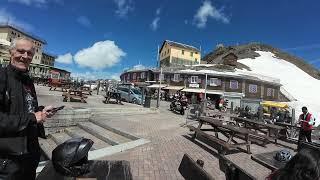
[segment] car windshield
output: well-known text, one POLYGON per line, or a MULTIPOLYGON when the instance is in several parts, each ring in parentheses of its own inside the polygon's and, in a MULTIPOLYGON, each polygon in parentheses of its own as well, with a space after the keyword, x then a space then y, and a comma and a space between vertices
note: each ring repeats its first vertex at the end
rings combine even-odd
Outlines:
POLYGON ((131 90, 135 93, 133 94, 141 95, 141 91, 137 89, 133 89, 131 90))

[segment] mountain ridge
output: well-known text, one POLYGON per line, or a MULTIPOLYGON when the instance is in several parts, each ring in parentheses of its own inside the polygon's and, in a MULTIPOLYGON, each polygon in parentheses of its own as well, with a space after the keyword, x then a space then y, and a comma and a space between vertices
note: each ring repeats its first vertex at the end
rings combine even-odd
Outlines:
POLYGON ((297 57, 286 52, 280 49, 267 44, 258 43, 254 42, 254 43, 232 46, 228 46, 224 47, 223 45, 218 46, 215 50, 206 55, 202 58, 202 61, 206 61, 209 64, 216 64, 216 62, 220 61, 221 57, 222 57, 230 53, 233 53, 238 56, 238 60, 249 58, 254 59, 260 56, 261 55, 255 51, 264 51, 273 53, 276 57, 277 58, 282 59, 291 63, 295 65, 302 70, 314 78, 320 80, 320 70, 316 68, 301 58, 297 57))

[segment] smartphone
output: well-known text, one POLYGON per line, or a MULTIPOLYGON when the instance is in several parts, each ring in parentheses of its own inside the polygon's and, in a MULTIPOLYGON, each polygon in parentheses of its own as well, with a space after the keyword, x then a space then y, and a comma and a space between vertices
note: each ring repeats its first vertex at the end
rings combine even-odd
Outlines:
POLYGON ((63 109, 65 106, 59 106, 61 107, 57 107, 47 111, 48 112, 56 112, 63 109))

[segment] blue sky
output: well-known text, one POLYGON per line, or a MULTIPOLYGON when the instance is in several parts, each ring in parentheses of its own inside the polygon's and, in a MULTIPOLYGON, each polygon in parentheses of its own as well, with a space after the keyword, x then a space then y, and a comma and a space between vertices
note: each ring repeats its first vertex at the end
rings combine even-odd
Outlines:
POLYGON ((253 42, 262 42, 280 48, 305 59, 320 68, 320 25, 319 21, 320 13, 320 2, 316 0, 242 0, 165 0, 161 1, 141 0, 9 0, 0 0, 0 22, 9 21, 48 41, 44 50, 59 57, 55 66, 70 70, 74 75, 89 78, 103 78, 118 77, 123 69, 132 67, 140 63, 145 66, 155 66, 156 62, 157 46, 167 39, 189 44, 197 47, 201 47, 203 55, 211 51, 218 44, 232 45, 253 42))

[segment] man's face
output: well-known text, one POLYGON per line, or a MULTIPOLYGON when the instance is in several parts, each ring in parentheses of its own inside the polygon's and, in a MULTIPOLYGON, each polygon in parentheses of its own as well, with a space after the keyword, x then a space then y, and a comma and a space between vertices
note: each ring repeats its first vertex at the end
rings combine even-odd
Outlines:
POLYGON ((306 114, 308 111, 306 109, 302 109, 303 114, 306 114))
POLYGON ((21 71, 26 71, 28 68, 33 58, 34 54, 34 47, 32 42, 27 40, 21 39, 23 40, 18 40, 16 43, 16 47, 10 51, 11 57, 11 64, 16 68, 21 71))

